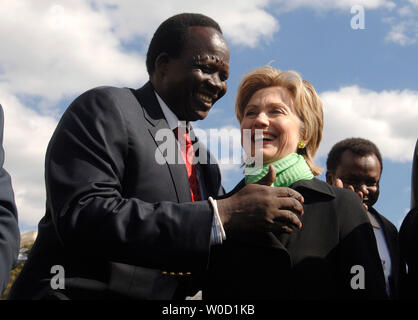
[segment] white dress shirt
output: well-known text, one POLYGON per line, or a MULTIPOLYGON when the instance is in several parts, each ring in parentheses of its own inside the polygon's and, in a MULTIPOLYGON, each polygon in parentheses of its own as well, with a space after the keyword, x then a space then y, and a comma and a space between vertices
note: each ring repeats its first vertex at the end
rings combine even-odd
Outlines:
MULTIPOLYGON (((162 111, 170 129, 173 130, 179 126, 186 127, 190 130, 190 122, 180 121, 179 122, 178 118, 157 93, 154 91, 158 101, 161 107, 162 111)), ((217 204, 216 200, 211 199, 210 203, 212 206, 214 211, 214 215, 218 215, 213 219, 211 237, 211 244, 220 244, 224 238, 224 236, 222 233, 223 228, 221 222, 218 211, 217 204)), ((202 199, 207 199, 207 193, 201 182, 203 180, 198 166, 196 166, 196 173, 202 199)), ((177 141, 178 145, 180 143, 177 141)))
POLYGON ((391 259, 390 254, 385 237, 382 227, 379 221, 375 218, 373 214, 368 211, 367 212, 370 221, 372 225, 376 240, 379 254, 383 268, 386 285, 386 290, 388 295, 390 295, 390 291, 389 276, 391 275, 392 271, 391 259))

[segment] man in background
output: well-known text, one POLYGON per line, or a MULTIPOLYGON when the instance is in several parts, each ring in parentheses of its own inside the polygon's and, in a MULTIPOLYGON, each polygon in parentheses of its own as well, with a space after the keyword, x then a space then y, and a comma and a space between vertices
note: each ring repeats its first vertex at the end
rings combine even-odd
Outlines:
POLYGON ((382 157, 380 152, 375 144, 367 139, 357 138, 350 138, 341 141, 334 145, 328 155, 326 177, 327 183, 339 187, 343 187, 351 190, 357 193, 363 201, 363 204, 373 228, 385 278, 388 296, 395 299, 400 298, 401 292, 400 286, 405 274, 405 265, 401 260, 397 228, 387 219, 376 210, 373 206, 378 200, 380 189, 379 184, 383 167, 382 157))
POLYGON ((408 266, 408 271, 406 283, 405 296, 407 298, 418 299, 418 138, 417 140, 413 157, 411 181, 411 199, 410 210, 404 219, 401 226, 399 234, 400 238, 401 253, 403 258, 408 266))
POLYGON ((16 263, 19 250, 20 236, 18 225, 18 221, 17 212, 14 199, 14 194, 12 188, 10 176, 3 167, 5 156, 2 144, 3 140, 3 132, 4 118, 2 106, 0 104, 0 296, 9 282, 10 272, 16 263))

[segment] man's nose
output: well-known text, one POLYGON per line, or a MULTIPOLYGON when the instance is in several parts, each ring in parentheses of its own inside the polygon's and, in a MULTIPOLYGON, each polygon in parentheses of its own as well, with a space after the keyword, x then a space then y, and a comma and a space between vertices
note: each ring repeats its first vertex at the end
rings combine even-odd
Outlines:
POLYGON ((208 82, 212 88, 216 89, 218 92, 222 92, 226 91, 226 83, 221 80, 218 72, 213 72, 209 77, 208 82))

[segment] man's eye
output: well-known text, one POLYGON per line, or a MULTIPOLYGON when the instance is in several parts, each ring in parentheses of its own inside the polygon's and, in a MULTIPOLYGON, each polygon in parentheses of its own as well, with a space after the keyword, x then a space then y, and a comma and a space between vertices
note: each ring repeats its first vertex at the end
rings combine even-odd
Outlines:
POLYGON ((206 73, 210 73, 212 70, 211 66, 207 65, 200 65, 198 67, 204 72, 206 73))
POLYGON ((369 187, 376 187, 377 186, 377 182, 371 181, 369 183, 368 181, 366 185, 369 187))
POLYGON ((357 182, 356 181, 350 180, 341 179, 343 183, 343 184, 348 185, 356 186, 357 184, 357 182))

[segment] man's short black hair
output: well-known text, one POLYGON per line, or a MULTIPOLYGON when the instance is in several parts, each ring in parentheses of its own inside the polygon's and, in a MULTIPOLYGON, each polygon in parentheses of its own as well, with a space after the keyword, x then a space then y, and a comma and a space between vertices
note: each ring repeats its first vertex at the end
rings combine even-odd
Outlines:
POLYGON ((341 155, 347 150, 350 150, 352 153, 362 157, 373 154, 377 157, 380 163, 381 167, 381 173, 383 170, 383 164, 381 154, 379 150, 375 144, 369 140, 362 138, 349 138, 341 141, 334 145, 330 151, 326 163, 328 171, 335 173, 338 165, 341 159, 341 155))
POLYGON ((182 13, 171 17, 164 21, 157 29, 153 36, 148 49, 146 61, 147 70, 150 76, 153 73, 155 60, 161 52, 167 53, 170 57, 177 58, 180 54, 185 44, 187 31, 189 27, 197 26, 210 27, 214 28, 222 34, 222 31, 218 23, 212 19, 204 15, 195 13, 182 13))

